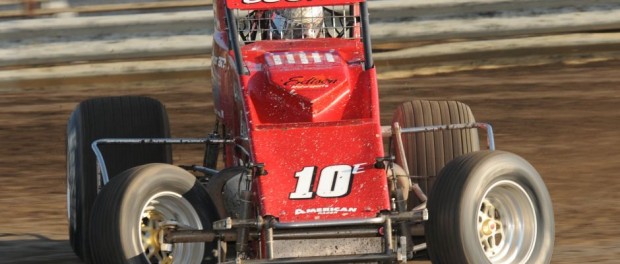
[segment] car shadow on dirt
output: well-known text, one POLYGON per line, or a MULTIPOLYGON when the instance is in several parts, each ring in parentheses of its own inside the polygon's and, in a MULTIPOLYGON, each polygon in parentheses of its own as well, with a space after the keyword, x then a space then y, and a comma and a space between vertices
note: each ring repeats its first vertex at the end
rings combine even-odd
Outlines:
POLYGON ((0 233, 0 255, 5 256, 12 256, 8 259, 0 260, 0 263, 9 263, 32 264, 44 262, 62 264, 75 264, 82 263, 74 254, 70 247, 68 240, 54 240, 44 236, 35 234, 19 233, 0 233))

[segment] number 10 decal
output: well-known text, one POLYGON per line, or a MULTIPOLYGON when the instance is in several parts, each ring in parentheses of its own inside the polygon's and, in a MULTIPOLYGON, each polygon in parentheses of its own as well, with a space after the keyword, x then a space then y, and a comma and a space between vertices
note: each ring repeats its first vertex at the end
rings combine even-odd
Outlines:
POLYGON ((335 165, 326 167, 322 169, 319 177, 318 186, 315 193, 313 191, 314 178, 315 178, 317 167, 305 167, 300 171, 296 172, 295 176, 298 180, 295 192, 290 193, 289 198, 292 199, 309 199, 313 198, 315 194, 320 197, 325 198, 334 198, 346 196, 350 193, 351 189, 353 174, 355 174, 363 172, 360 166, 364 164, 359 164, 354 167, 347 165, 335 165))

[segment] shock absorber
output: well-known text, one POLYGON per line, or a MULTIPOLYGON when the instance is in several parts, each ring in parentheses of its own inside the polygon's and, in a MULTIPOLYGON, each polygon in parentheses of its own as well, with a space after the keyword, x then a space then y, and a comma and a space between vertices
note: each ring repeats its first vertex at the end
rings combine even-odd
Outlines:
MULTIPOLYGON (((240 200, 239 219, 244 220, 249 220, 253 217, 252 212, 252 183, 254 178, 261 175, 266 175, 266 171, 264 169, 264 164, 256 164, 248 163, 246 171, 240 180, 240 189, 239 196, 240 200), (244 188, 241 188, 241 183, 242 181, 246 182, 244 188)), ((248 225, 237 229, 237 238, 236 247, 238 258, 244 258, 245 254, 248 250, 248 244, 250 229, 248 225)))
MULTIPOLYGON (((204 157, 203 162, 203 166, 208 168, 215 169, 216 169, 218 157, 219 157, 219 150, 220 144, 218 143, 213 143, 209 141, 209 142, 206 143, 204 157)), ((220 135, 218 134, 219 126, 219 121, 216 121, 215 127, 213 131, 208 135, 208 139, 212 140, 216 139, 220 139, 220 135)))
MULTIPOLYGON (((251 208, 252 170, 249 166, 247 170, 242 176, 239 183, 241 188, 241 182, 245 181, 245 188, 240 190, 239 195, 240 202, 239 215, 239 219, 245 220, 251 218, 251 208)), ((248 248, 249 231, 249 227, 241 227, 237 229, 237 236, 236 249, 238 257, 244 258, 248 248)))

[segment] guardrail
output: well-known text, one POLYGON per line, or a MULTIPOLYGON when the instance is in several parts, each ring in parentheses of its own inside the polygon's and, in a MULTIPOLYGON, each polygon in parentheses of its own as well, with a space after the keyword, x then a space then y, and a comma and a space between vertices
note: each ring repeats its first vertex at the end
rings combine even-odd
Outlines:
POLYGON ((19 18, 33 18, 37 17, 61 14, 83 14, 104 13, 126 11, 140 11, 167 10, 183 8, 210 7, 212 4, 212 0, 183 0, 156 2, 124 3, 116 4, 91 5, 83 6, 69 6, 49 8, 44 8, 44 4, 52 0, 1 0, 0 6, 11 5, 15 7, 22 7, 8 10, 0 10, 0 19, 19 18))
MULTIPOLYGON (((516 38, 585 32, 615 31, 620 29, 620 2, 616 0, 535 0, 413 0, 370 1, 371 31, 374 44, 401 42, 409 44, 416 42, 445 43, 438 46, 425 46, 423 50, 443 49, 437 56, 454 56, 462 53, 485 52, 479 48, 491 45, 497 50, 508 49, 515 42, 507 41, 493 41, 497 39, 516 38), (456 39, 478 42, 451 43, 456 39)), ((0 22, 0 67, 25 67, 31 65, 47 65, 68 63, 74 61, 95 61, 182 56, 210 55, 213 14, 210 10, 165 13, 87 17, 46 18, 0 22)), ((601 43, 612 47, 620 42, 618 34, 607 34, 601 43)), ((429 57, 409 50, 401 52, 400 59, 429 57)), ((531 49, 544 44, 542 39, 531 38, 524 42, 531 49)), ((174 2, 207 6, 211 1, 193 1, 176 1, 174 2)), ((118 10, 119 5, 106 8, 89 7, 93 10, 118 10)), ((397 55, 399 50, 385 55, 377 54, 379 59, 397 55)), ((579 43, 585 45, 598 45, 597 39, 579 43)), ((557 45, 569 45, 557 39, 557 45)), ((84 12, 90 12, 87 7, 83 7, 84 12)), ((580 35, 571 35, 573 39, 580 35)))

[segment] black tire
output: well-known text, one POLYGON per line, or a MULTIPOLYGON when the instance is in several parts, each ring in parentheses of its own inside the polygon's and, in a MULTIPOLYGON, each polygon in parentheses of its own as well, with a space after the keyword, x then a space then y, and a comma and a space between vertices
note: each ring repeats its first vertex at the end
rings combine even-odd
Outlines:
POLYGON ((92 215, 89 236, 91 242, 93 263, 105 264, 110 263, 158 263, 170 255, 178 263, 217 263, 217 258, 213 255, 214 243, 184 243, 174 244, 172 251, 168 254, 160 250, 158 241, 151 241, 145 238, 157 237, 162 221, 176 221, 181 225, 197 229, 209 230, 217 217, 217 212, 205 188, 197 181, 196 177, 181 168, 167 164, 147 164, 127 170, 113 179, 102 189, 95 202, 92 215))
MULTIPOLYGON (((69 222, 69 234, 71 246, 78 257, 87 262, 89 257, 89 242, 85 233, 88 228, 88 221, 93 203, 97 194, 97 163, 90 144, 94 141, 103 138, 155 138, 170 137, 167 114, 162 104, 154 99, 143 97, 107 97, 91 99, 81 102, 75 109, 70 117, 67 128, 67 206, 69 222)), ((171 150, 170 146, 156 145, 141 146, 135 145, 107 145, 100 148, 104 156, 108 172, 111 177, 127 169, 138 165, 155 162, 166 163, 171 163, 171 150)))
MULTIPOLYGON (((457 130, 402 134, 403 145, 410 175, 419 176, 429 176, 428 180, 421 180, 417 181, 424 192, 428 194, 432 187, 435 177, 448 162, 461 155, 479 150, 479 141, 477 129, 457 130)), ((393 118, 393 122, 398 122, 401 128, 470 123, 476 122, 472 112, 466 104, 455 101, 439 101, 413 100, 402 104, 396 109, 393 118)), ((420 202, 411 192, 408 207, 412 208, 420 202)), ((397 163, 403 166, 403 158, 398 151, 394 151, 397 163)), ((397 150, 394 139, 392 149, 397 150)))
POLYGON ((514 154, 501 151, 481 151, 456 158, 442 170, 429 197, 427 207, 430 215, 425 228, 429 255, 433 263, 549 263, 553 252, 554 236, 554 218, 551 199, 542 179, 535 169, 525 160, 514 154))

